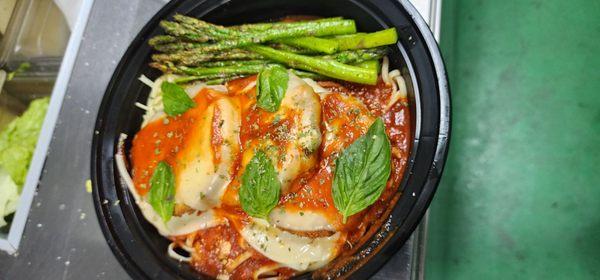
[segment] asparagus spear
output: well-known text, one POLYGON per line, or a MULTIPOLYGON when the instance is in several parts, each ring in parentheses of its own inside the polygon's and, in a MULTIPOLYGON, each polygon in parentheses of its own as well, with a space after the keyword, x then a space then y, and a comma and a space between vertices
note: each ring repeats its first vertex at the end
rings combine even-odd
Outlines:
POLYGON ((199 42, 208 42, 211 38, 205 35, 189 29, 177 23, 164 20, 160 22, 160 26, 165 30, 165 32, 171 35, 184 38, 188 40, 199 42))
POLYGON ((234 66, 255 65, 265 65, 271 62, 267 60, 228 60, 224 61, 216 61, 203 63, 197 66, 206 68, 210 67, 219 67, 234 66))
POLYGON ((371 49, 366 49, 350 50, 344 51, 330 55, 321 56, 318 58, 326 59, 335 60, 342 63, 351 64, 358 63, 370 60, 379 59, 383 57, 387 52, 387 48, 373 48, 371 49))
POLYGON ((216 42, 213 44, 206 44, 194 49, 196 50, 206 52, 216 51, 230 49, 244 46, 256 43, 260 43, 282 38, 309 36, 322 36, 355 33, 356 29, 354 21, 350 20, 340 20, 342 21, 312 22, 307 22, 300 25, 284 29, 272 29, 259 33, 251 33, 216 42))
POLYGON ((391 28, 371 33, 359 33, 348 35, 341 36, 337 36, 332 39, 338 42, 340 51, 341 50, 359 49, 370 48, 393 44, 397 43, 397 34, 395 28, 391 28))
POLYGON ((316 73, 299 70, 295 69, 291 69, 292 73, 293 73, 299 77, 302 78, 309 78, 315 80, 324 80, 328 78, 324 76, 316 73))
MULTIPOLYGON (((224 77, 216 78, 207 78, 207 76, 185 76, 178 78, 174 80, 175 83, 180 84, 188 83, 194 81, 201 81, 208 85, 222 84, 229 81, 249 76, 250 75, 233 75, 224 77)), ((292 69, 290 70, 296 75, 301 78, 309 78, 315 80, 324 80, 328 78, 326 77, 315 73, 292 69)))
POLYGON ((176 37, 168 35, 159 35, 150 39, 148 43, 149 43, 150 46, 162 45, 163 44, 174 43, 178 41, 178 40, 176 37))
MULTIPOLYGON (((203 81, 204 83, 209 85, 222 84, 229 81, 249 76, 247 75, 232 75, 227 77, 215 78, 207 78, 207 76, 184 76, 180 78, 175 79, 174 82, 179 84, 188 83, 194 81, 203 81)), ((309 78, 315 80, 323 80, 327 78, 327 77, 314 73, 293 69, 291 71, 296 75, 301 78, 309 78)))
MULTIPOLYGON (((167 31, 172 34, 186 38, 191 40, 198 41, 197 37, 213 39, 214 40, 234 40, 237 38, 259 38, 269 32, 273 33, 273 36, 286 30, 291 32, 295 29, 305 28, 310 25, 319 24, 338 24, 349 31, 339 31, 339 33, 351 33, 356 31, 353 23, 349 26, 348 21, 340 18, 330 18, 313 21, 303 22, 279 23, 268 23, 244 25, 232 28, 227 28, 222 26, 209 23, 198 19, 177 14, 173 17, 180 23, 162 23, 167 31), (193 32, 199 33, 194 37, 193 32), (248 31, 252 33, 244 33, 248 31)), ((280 39, 279 42, 285 43, 294 46, 329 54, 338 50, 338 41, 314 37, 300 37, 298 38, 288 38, 280 39)), ((208 47, 198 44, 190 44, 182 45, 178 44, 159 47, 164 51, 173 51, 185 49, 208 47)), ((314 34, 319 34, 317 29, 314 34)))
POLYGON ((300 48, 281 43, 273 43, 268 45, 271 47, 280 50, 299 54, 312 55, 319 54, 314 51, 300 48))
MULTIPOLYGON (((196 66, 202 63, 213 60, 232 60, 255 59, 261 58, 260 55, 251 53, 240 49, 234 49, 218 53, 206 53, 193 48, 194 46, 203 44, 184 42, 169 44, 154 46, 157 50, 166 52, 189 47, 193 49, 186 51, 181 51, 168 54, 157 54, 153 55, 153 60, 158 61, 169 61, 178 62, 185 65, 192 66, 196 66), (171 44, 175 47, 168 48, 171 44)), ((327 59, 332 59, 342 63, 356 63, 368 60, 378 59, 384 56, 387 51, 385 48, 374 48, 368 49, 349 50, 329 55, 320 56, 320 58, 327 59)), ((274 48, 285 51, 301 54, 314 54, 313 51, 300 49, 279 43, 271 45, 274 48)))
POLYGON ((261 70, 258 69, 252 69, 252 71, 245 71, 248 73, 242 73, 244 71, 238 71, 241 73, 236 73, 233 69, 229 68, 229 71, 219 73, 215 73, 202 75, 192 75, 184 73, 181 69, 173 65, 153 63, 151 63, 150 66, 161 70, 166 73, 174 73, 181 76, 175 79, 175 83, 185 83, 198 80, 203 81, 207 81, 211 80, 215 81, 224 80, 228 80, 233 79, 237 77, 241 77, 256 74, 261 70))
POLYGON ((260 64, 238 65, 234 66, 212 67, 205 68, 203 67, 194 68, 185 66, 177 66, 170 63, 163 64, 157 63, 152 63, 149 65, 164 72, 170 72, 178 74, 183 74, 193 76, 198 76, 206 78, 216 78, 225 77, 233 75, 251 74, 255 74, 259 72, 270 64, 260 64))
MULTIPOLYGON (((231 29, 243 32, 252 32, 270 30, 268 29, 286 28, 295 24, 299 24, 304 23, 310 21, 300 21, 296 22, 283 22, 261 23, 246 24, 234 26, 227 27, 231 29)), ((324 18, 311 21, 312 22, 324 22, 339 21, 344 19, 341 17, 333 17, 329 18, 324 18)))
POLYGON ((218 40, 230 38, 233 35, 237 35, 237 33, 229 30, 225 27, 219 25, 213 24, 191 17, 185 16, 177 13, 174 17, 175 20, 187 27, 207 34, 218 40))
MULTIPOLYGON (((157 38, 154 40, 155 37, 150 39, 150 45, 156 50, 165 53, 174 53, 182 51, 194 51, 199 48, 205 46, 205 43, 183 42, 179 41, 168 43, 160 44, 162 41, 167 42, 167 38, 157 38)), ((280 43, 269 44, 274 48, 300 54, 318 54, 318 51, 316 52, 313 50, 294 47, 286 44, 280 43)), ((187 55, 186 53, 181 55, 187 55)))
POLYGON ((212 24, 193 17, 184 16, 180 14, 175 14, 174 19, 179 22, 188 24, 197 28, 210 28, 217 31, 222 34, 235 35, 241 34, 247 32, 260 32, 275 29, 282 29, 301 26, 309 22, 338 22, 345 20, 341 17, 326 18, 310 21, 288 22, 259 23, 238 25, 236 26, 225 27, 220 25, 212 24))
POLYGON ((267 58, 286 65, 293 68, 296 68, 313 72, 326 76, 342 80, 372 85, 376 84, 377 78, 377 71, 362 68, 345 64, 332 60, 316 58, 277 50, 268 47, 257 45, 250 45, 245 47, 245 49, 255 52, 267 58))
POLYGON ((179 78, 175 79, 174 82, 178 84, 188 83, 194 81, 203 81, 204 83, 209 85, 222 84, 228 81, 244 77, 246 77, 246 75, 233 75, 231 76, 224 77, 218 78, 208 78, 208 79, 204 76, 186 76, 179 78))
POLYGON ((152 59, 157 62, 172 62, 188 66, 196 66, 202 63, 211 61, 234 60, 262 59, 262 56, 245 50, 237 49, 232 49, 227 51, 219 52, 206 53, 199 51, 195 51, 195 50, 179 52, 171 54, 156 54, 152 56, 152 59))
POLYGON ((202 76, 203 75, 220 75, 243 74, 256 74, 258 72, 268 66, 264 64, 258 64, 256 65, 250 65, 228 66, 221 67, 201 68, 192 68, 184 66, 178 67, 179 70, 184 73, 190 75, 202 76))
MULTIPOLYGON (((249 60, 264 59, 261 55, 244 50, 238 49, 233 49, 228 51, 220 52, 206 53, 193 50, 189 51, 178 52, 170 54, 156 54, 152 56, 152 60, 159 62, 165 62, 169 61, 178 64, 188 66, 200 66, 211 61, 236 60, 249 60)), ((384 48, 375 48, 371 49, 363 49, 343 51, 335 54, 319 56, 318 58, 324 59, 335 60, 341 63, 351 64, 359 63, 368 60, 379 59, 384 56, 388 51, 384 48)), ((276 48, 283 51, 301 54, 306 54, 306 52, 287 45, 278 44, 276 48)))
MULTIPOLYGON (((251 24, 243 25, 231 28, 227 28, 222 26, 208 23, 195 18, 184 16, 179 14, 174 16, 175 19, 181 23, 192 28, 203 29, 216 39, 228 39, 237 36, 244 36, 245 32, 249 32, 254 33, 266 31, 270 29, 283 29, 302 26, 307 22, 277 23, 271 23, 251 24)), ((328 54, 335 53, 338 49, 338 41, 315 37, 300 37, 298 38, 283 38, 276 41, 293 46, 328 54)), ((340 17, 316 20, 311 22, 340 22, 344 20, 340 17)), ((250 34, 246 34, 245 36, 251 36, 250 34)))
POLYGON ((238 76, 232 76, 224 78, 208 80, 204 82, 208 85, 217 85, 222 84, 229 81, 245 77, 248 75, 240 75, 238 76))
POLYGON ((201 47, 205 45, 205 43, 183 42, 178 42, 174 43, 171 43, 154 45, 152 46, 155 50, 166 53, 172 53, 180 51, 193 50, 193 49, 201 47))
POLYGON ((362 68, 369 69, 377 71, 378 74, 381 68, 379 61, 380 60, 368 60, 366 61, 360 62, 352 65, 354 65, 362 68))
POLYGON ((328 54, 331 54, 337 51, 339 47, 338 41, 328 39, 320 38, 310 36, 312 37, 287 38, 276 40, 278 42, 293 46, 328 54))

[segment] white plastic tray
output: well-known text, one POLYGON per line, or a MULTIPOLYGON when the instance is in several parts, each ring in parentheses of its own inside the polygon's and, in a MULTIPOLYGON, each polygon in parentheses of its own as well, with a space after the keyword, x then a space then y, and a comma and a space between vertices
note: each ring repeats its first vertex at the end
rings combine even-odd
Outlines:
POLYGON ((12 254, 17 251, 29 213, 30 208, 39 180, 46 157, 48 147, 51 141, 54 129, 72 71, 82 37, 89 15, 92 6, 93 0, 80 0, 81 3, 69 40, 51 96, 50 102, 40 134, 35 151, 32 158, 24 186, 23 187, 18 207, 12 222, 8 235, 0 235, 0 249, 12 254))

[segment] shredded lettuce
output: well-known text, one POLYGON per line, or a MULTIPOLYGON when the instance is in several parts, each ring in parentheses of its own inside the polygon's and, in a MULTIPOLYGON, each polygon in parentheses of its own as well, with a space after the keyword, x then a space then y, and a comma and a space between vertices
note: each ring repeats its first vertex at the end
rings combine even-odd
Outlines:
MULTIPOLYGON (((48 106, 49 98, 46 97, 32 101, 28 108, 23 115, 13 120, 0 134, 0 167, 4 169, 10 176, 13 182, 18 186, 19 192, 23 186, 27 173, 28 167, 34 151, 48 106)), ((2 197, 3 192, 0 190, 0 202, 2 201, 2 197)), ((5 188, 0 184, 0 189, 5 188)))
POLYGON ((18 187, 12 179, 10 175, 4 169, 0 168, 0 228, 6 225, 7 223, 4 219, 4 217, 16 211, 17 204, 19 199, 18 187))

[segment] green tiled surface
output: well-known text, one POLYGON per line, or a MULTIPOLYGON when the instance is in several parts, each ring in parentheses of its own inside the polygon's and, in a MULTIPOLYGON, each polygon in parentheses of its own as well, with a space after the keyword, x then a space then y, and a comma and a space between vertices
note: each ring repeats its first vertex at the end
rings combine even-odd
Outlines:
POLYGON ((441 46, 447 63, 452 91, 453 114, 451 148, 443 179, 432 205, 426 267, 426 279, 600 279, 600 0, 475 1, 444 0, 441 46))

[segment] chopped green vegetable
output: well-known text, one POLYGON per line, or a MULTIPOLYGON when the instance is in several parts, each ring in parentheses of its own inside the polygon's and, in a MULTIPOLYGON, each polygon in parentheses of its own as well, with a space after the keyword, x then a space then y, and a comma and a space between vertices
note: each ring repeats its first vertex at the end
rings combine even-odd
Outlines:
POLYGON ((175 185, 174 176, 170 166, 165 162, 161 160, 155 169, 150 181, 150 190, 147 195, 148 201, 153 208, 160 216, 164 222, 168 222, 171 218, 173 214, 175 203, 174 197, 175 195, 175 185))
POLYGON ((335 206, 343 216, 343 222, 345 223, 348 217, 363 210, 375 202, 380 196, 385 188, 386 184, 391 172, 391 149, 390 142, 385 132, 384 123, 379 117, 371 126, 366 134, 359 138, 342 152, 335 162, 335 167, 334 178, 332 188, 332 194, 335 206))
POLYGON ((286 92, 289 78, 287 70, 283 67, 278 65, 274 65, 261 71, 258 76, 257 81, 257 106, 269 112, 274 112, 278 110, 286 92))
POLYGON ((6 170, 10 175, 13 181, 21 188, 25 182, 25 180, 31 159, 33 155, 49 102, 49 98, 43 98, 32 101, 28 108, 23 115, 12 121, 0 134, 0 166, 6 170))
POLYGON ((93 187, 92 183, 90 179, 86 180, 85 184, 86 192, 88 193, 92 193, 93 189, 93 187))
POLYGON ((31 64, 28 62, 24 62, 20 64, 16 70, 7 74, 7 79, 5 80, 9 81, 13 79, 16 74, 25 72, 26 71, 31 67, 31 64))
POLYGON ((187 94, 183 88, 178 85, 174 83, 166 82, 161 83, 161 89, 163 94, 162 101, 163 99, 164 109, 165 113, 170 116, 174 116, 179 115, 185 113, 189 109, 195 107, 195 103, 187 94))
POLYGON ((19 197, 19 192, 17 184, 13 181, 11 177, 4 169, 0 167, 0 228, 6 225, 7 223, 3 218, 9 215, 15 211, 18 203, 19 197))
POLYGON ((278 202, 280 194, 281 184, 278 179, 275 169, 271 161, 263 151, 258 151, 247 165, 241 179, 241 186, 239 192, 239 198, 242 209, 249 215, 258 218, 267 219, 269 214, 278 202))

